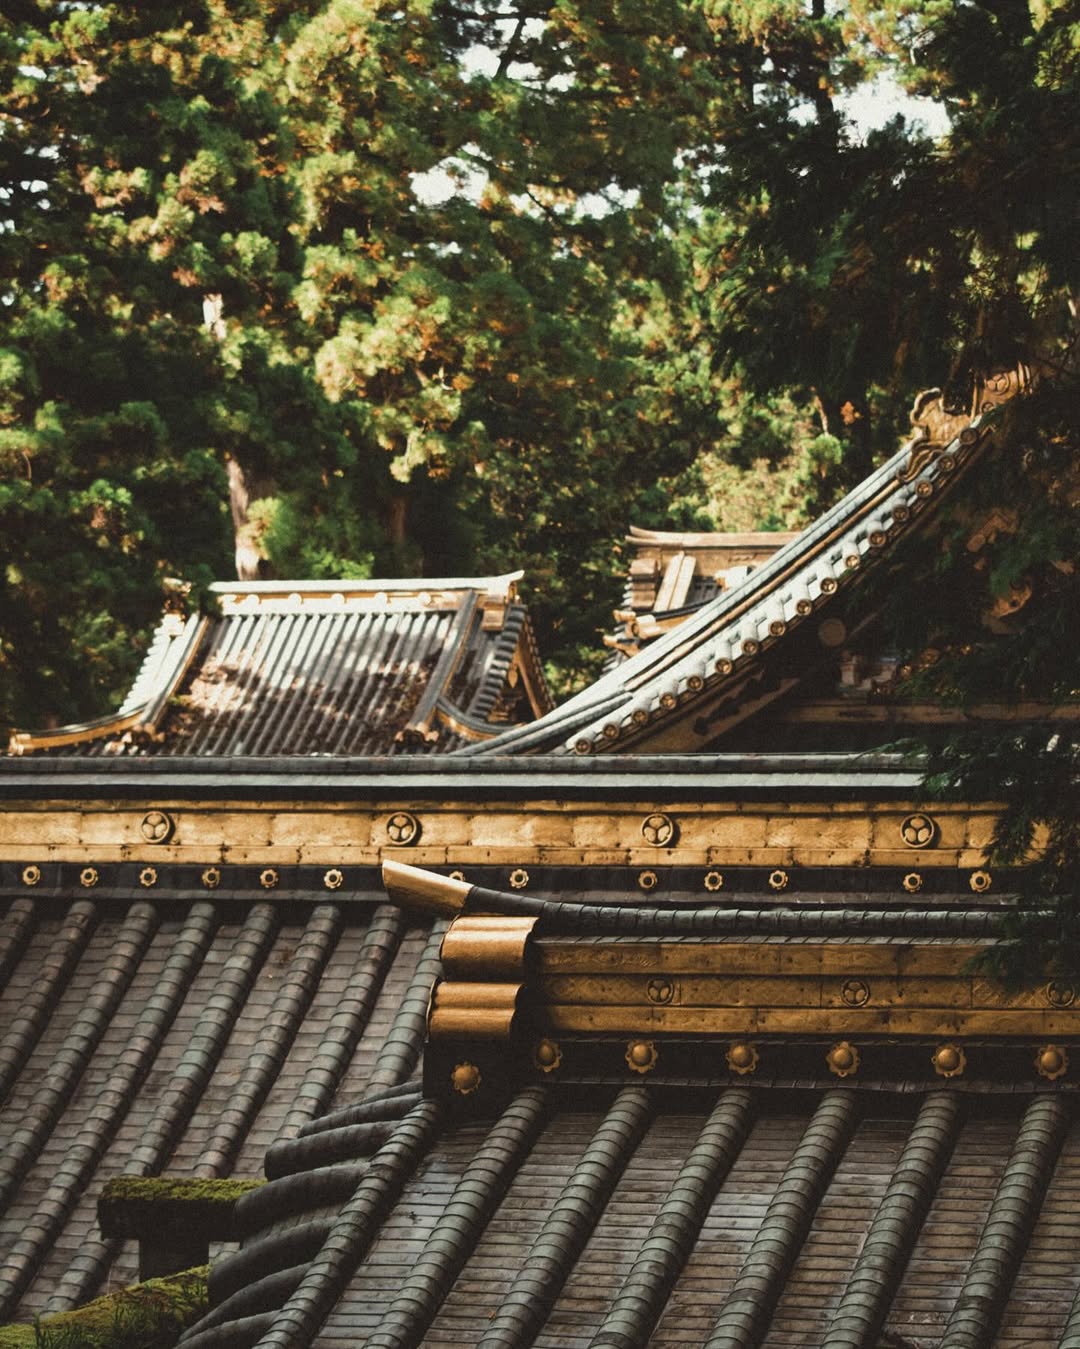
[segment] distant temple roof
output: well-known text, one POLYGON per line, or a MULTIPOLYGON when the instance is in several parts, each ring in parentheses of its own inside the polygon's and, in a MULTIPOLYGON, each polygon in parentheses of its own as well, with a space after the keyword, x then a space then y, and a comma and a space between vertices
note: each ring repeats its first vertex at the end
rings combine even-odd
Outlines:
MULTIPOLYGON (((939 389, 920 396, 912 414, 915 435, 892 457, 804 531, 793 537, 733 587, 722 590, 574 697, 532 725, 509 730, 483 746, 465 747, 462 753, 598 753, 662 750, 686 752, 707 748, 721 734, 793 688, 811 664, 807 634, 817 634, 819 651, 842 645, 849 633, 844 614, 848 598, 863 576, 921 528, 951 484, 957 482, 992 437, 991 411, 1023 387, 1030 374, 1025 367, 990 377, 976 388, 971 415, 957 416, 944 412, 939 389)), ((674 576, 672 598, 658 597, 664 605, 689 589, 694 574, 689 552, 674 576)))
POLYGON ((15 754, 49 750, 80 754, 235 755, 372 755, 442 751, 491 736, 511 722, 537 717, 551 707, 524 606, 515 600, 520 573, 465 579, 216 583, 211 590, 221 606, 218 616, 165 614, 133 686, 118 713, 89 723, 13 734, 9 748, 15 754))

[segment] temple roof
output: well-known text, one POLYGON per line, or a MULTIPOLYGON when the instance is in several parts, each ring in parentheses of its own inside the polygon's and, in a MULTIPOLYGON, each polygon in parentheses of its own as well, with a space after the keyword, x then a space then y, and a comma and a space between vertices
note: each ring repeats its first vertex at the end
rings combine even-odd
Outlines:
POLYGON ((489 737, 516 718, 530 719, 551 707, 526 612, 515 597, 519 572, 496 577, 421 581, 218 583, 210 589, 220 611, 215 615, 164 615, 142 667, 119 712, 94 722, 47 731, 15 732, 9 749, 17 755, 45 750, 79 754, 236 756, 430 753, 489 737))
POLYGON ((1025 368, 991 377, 976 387, 971 416, 945 414, 938 389, 920 396, 912 415, 915 434, 900 450, 808 528, 783 545, 738 584, 720 592, 629 659, 614 666, 592 685, 531 725, 509 730, 483 745, 463 748, 462 753, 598 753, 658 749, 684 752, 708 747, 729 729, 788 692, 807 671, 806 633, 817 633, 817 651, 839 647, 847 638, 851 594, 903 541, 923 528, 937 505, 990 444, 996 408, 1023 387, 1030 375, 1025 368))

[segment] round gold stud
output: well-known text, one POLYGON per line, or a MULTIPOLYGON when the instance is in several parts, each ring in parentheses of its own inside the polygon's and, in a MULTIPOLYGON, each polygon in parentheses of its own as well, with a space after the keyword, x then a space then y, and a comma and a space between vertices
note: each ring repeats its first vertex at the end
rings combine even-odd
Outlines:
POLYGON ((165 811, 154 810, 147 813, 141 821, 140 831, 144 840, 153 844, 162 844, 168 841, 174 829, 174 821, 165 811))
POLYGON ((910 815, 903 820, 900 826, 901 838, 906 845, 914 849, 921 849, 930 846, 938 835, 938 827, 935 820, 929 815, 918 813, 910 815))
POLYGON ((643 708, 636 708, 631 714, 631 719, 635 725, 641 726, 647 724, 650 718, 647 710, 643 708))
POLYGON ((966 1055, 961 1047, 952 1043, 947 1043, 937 1047, 931 1057, 931 1061, 935 1071, 939 1075, 946 1078, 950 1078, 962 1075, 966 1067, 966 1055))
POLYGON ((778 892, 785 890, 789 883, 789 877, 787 872, 782 869, 776 869, 770 873, 768 880, 768 884, 771 889, 778 892))
POLYGON ((832 1073, 839 1077, 846 1077, 857 1072, 860 1061, 857 1049, 847 1041, 843 1041, 831 1046, 825 1057, 826 1063, 832 1073))
POLYGON ((750 656, 756 655, 760 648, 760 644, 756 639, 750 638, 742 641, 741 648, 743 654, 750 656))
POLYGON ((277 869, 273 868, 265 868, 260 873, 260 884, 263 888, 268 890, 277 887, 280 878, 277 869))
POLYGON ((844 558, 844 564, 847 569, 852 570, 856 569, 860 564, 860 559, 858 554, 850 554, 844 558))
POLYGON ((932 483, 927 480, 923 479, 916 484, 915 490, 917 497, 925 499, 932 495, 934 489, 932 483))
POLYGON ((342 871, 337 868, 331 868, 324 873, 323 882, 325 888, 329 890, 337 890, 341 888, 344 879, 342 871))
POLYGON ((715 663, 715 670, 721 675, 725 676, 731 674, 734 667, 732 660, 728 658, 719 658, 715 663))
POLYGON ((455 1065, 450 1075, 451 1086, 456 1093, 463 1095, 473 1094, 479 1087, 482 1080, 482 1075, 478 1066, 470 1061, 462 1061, 455 1065))
POLYGON ((80 873, 80 884, 86 888, 91 888, 97 885, 99 878, 98 870, 95 867, 89 866, 82 869, 80 873))
POLYGON ((705 681, 703 677, 697 673, 687 678, 687 689, 692 692, 699 692, 704 687, 705 681))
POLYGON ((1040 1047, 1035 1057, 1035 1065, 1037 1073, 1042 1077, 1052 1081, 1064 1075, 1068 1067, 1068 1057, 1065 1049, 1057 1045, 1051 1044, 1040 1047))
POLYGON ((602 729, 602 733, 605 738, 613 740, 619 737, 619 727, 614 723, 606 723, 602 729))
POLYGON ((658 977, 649 980, 646 986, 646 994, 649 1001, 658 1005, 666 1005, 672 1002, 675 992, 675 984, 669 979, 658 977))
POLYGON ((783 635, 786 631, 786 624, 783 620, 777 619, 773 619, 769 624, 768 630, 770 635, 777 638, 783 635))
POLYGON ((893 508, 892 517, 895 522, 902 524, 906 522, 910 517, 910 510, 906 505, 900 504, 893 508))
POLYGON ((201 881, 204 888, 214 890, 220 885, 222 873, 218 867, 212 866, 203 870, 201 874, 201 881))
POLYGON ((884 530, 875 530, 870 533, 868 540, 871 547, 878 548, 884 546, 887 541, 888 537, 884 530))
POLYGON ((666 692, 660 695, 659 702, 660 706, 666 710, 671 710, 677 706, 677 698, 672 692, 666 692))
POLYGON ((912 894, 917 893, 922 889, 923 883, 923 879, 920 873, 914 872, 906 874, 902 880, 902 886, 905 891, 912 894))
POLYGON ((733 1042, 726 1051, 726 1060, 729 1070, 741 1076, 755 1072, 759 1062, 759 1055, 755 1046, 746 1042, 733 1042))
POLYGON ((832 595, 838 590, 838 581, 833 577, 829 576, 822 579, 820 586, 821 592, 826 595, 832 595))
POLYGON ((27 886, 32 887, 38 885, 41 879, 41 869, 36 865, 29 865, 23 868, 21 875, 22 883, 27 886))
POLYGON ((674 821, 669 815, 662 813, 652 813, 645 818, 641 826, 641 833, 646 843, 654 847, 664 847, 673 844, 677 836, 677 828, 674 821))
POLYGON ((990 873, 985 870, 975 870, 969 878, 969 886, 972 891, 979 894, 987 892, 991 888, 992 882, 992 878, 990 873))
POLYGON ((640 1074, 644 1074, 653 1070, 658 1060, 658 1052, 654 1042, 650 1040, 630 1040, 626 1046, 625 1059, 631 1070, 640 1074))
POLYGON ((449 873, 449 879, 464 882, 466 878, 463 871, 459 870, 454 870, 449 873))
POLYGON ((147 866, 142 869, 139 874, 139 883, 145 888, 155 887, 158 877, 157 869, 152 866, 147 866))
POLYGON ((944 474, 952 473, 956 466, 956 461, 955 457, 949 454, 942 454, 937 461, 937 465, 940 472, 944 474))
POLYGON ((1060 1009, 1068 1008, 1075 1002, 1076 992, 1072 985, 1065 982, 1053 980, 1046 985, 1044 992, 1047 1001, 1050 1006, 1060 1009))
POLYGON ((709 893, 714 893, 722 889, 724 883, 724 879, 721 872, 715 870, 711 870, 705 874, 704 881, 704 887, 709 893))
POLYGON ((799 616, 804 617, 808 616, 812 612, 813 606, 812 601, 806 597, 802 597, 796 603, 796 612, 799 616))
POLYGON ((512 889, 518 890, 526 888, 529 882, 529 873, 523 868, 517 868, 510 873, 509 879, 509 883, 512 889))
POLYGON ((421 829, 420 823, 416 816, 408 812, 396 812, 389 817, 386 823, 386 832, 390 842, 394 846, 407 846, 417 841, 420 835, 421 829))
POLYGON ((592 742, 586 739, 580 738, 574 744, 574 749, 577 754, 589 754, 592 750, 592 742))
POLYGON ((561 1049, 558 1043, 545 1037, 536 1044, 533 1054, 533 1065, 540 1071, 546 1074, 554 1071, 560 1066, 562 1059, 561 1049))
POLYGON ((647 892, 653 890, 659 881, 656 872, 648 869, 642 871, 638 874, 637 881, 639 888, 647 892))

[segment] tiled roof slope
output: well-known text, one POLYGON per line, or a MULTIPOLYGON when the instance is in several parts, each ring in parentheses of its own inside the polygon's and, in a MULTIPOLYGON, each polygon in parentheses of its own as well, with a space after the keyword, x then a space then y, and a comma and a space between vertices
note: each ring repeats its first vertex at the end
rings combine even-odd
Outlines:
MULTIPOLYGON (((832 1078, 822 1065, 800 1078, 741 1073, 715 1041, 695 1044, 692 1072, 639 1076, 625 1045, 595 1032, 577 1045, 586 1069, 510 1052, 505 1079, 485 1108, 470 1108, 471 1085, 449 1086, 455 1075, 432 1071, 440 996, 435 992, 422 1093, 370 1092, 267 1151, 267 1185, 238 1202, 240 1249, 216 1262, 210 1276, 211 1311, 183 1340, 186 1349, 283 1349, 364 1344, 369 1349, 465 1344, 472 1349, 646 1349, 743 1349, 827 1345, 854 1349, 1080 1345, 1080 1123, 1075 1090, 1056 1080, 936 1079, 923 1063, 923 1079, 832 1078)), ((998 931, 1001 911, 958 906, 961 896, 942 897, 925 909, 826 908, 797 902, 750 909, 743 898, 693 909, 643 903, 582 904, 494 891, 395 866, 386 879, 401 902, 455 904, 495 929, 517 913, 535 918, 541 943, 575 934, 586 949, 601 936, 661 934, 680 943, 737 931, 767 940, 816 933, 840 944, 923 941, 945 957, 957 937, 998 931)), ((448 941, 443 968, 480 973, 462 947, 451 957, 448 941)), ((982 1050, 991 1075, 995 1050, 982 1050)))
POLYGON ((388 1089, 406 1081, 417 1069, 441 926, 411 922, 388 903, 373 872, 368 886, 300 908, 274 895, 272 904, 202 891, 159 899, 150 892, 99 888, 73 899, 70 890, 0 897, 0 1323, 73 1307, 137 1279, 136 1243, 101 1239, 94 1209, 104 1181, 119 1174, 260 1177, 267 1147, 294 1136, 305 1123, 370 1088, 388 1089))
POLYGON ((131 693, 117 716, 54 731, 15 733, 10 748, 15 754, 55 749, 67 754, 204 755, 373 755, 443 751, 494 734, 516 715, 534 717, 550 707, 526 611, 514 598, 519 572, 498 577, 421 582, 302 582, 222 583, 211 588, 221 607, 218 617, 164 617, 131 693))
POLYGON ((838 1088, 774 1091, 739 1085, 690 1094, 632 1084, 569 1092, 545 1085, 524 1086, 495 1117, 462 1123, 437 1100, 395 1097, 313 1124, 299 1143, 270 1153, 271 1184, 239 1202, 245 1246, 211 1270, 212 1313, 183 1340, 186 1347, 367 1345, 367 1349, 466 1344, 473 1349, 644 1349, 644 1345, 700 1349, 800 1346, 1066 1346, 1080 1337, 1080 1132, 1071 1104, 1055 1094, 1034 1094, 993 1106, 940 1089, 906 1100, 838 1088))
POLYGON ((779 644, 791 643, 808 623, 836 613, 865 572, 888 556, 900 540, 919 529, 946 488, 957 481, 991 439, 993 409, 1028 384, 1031 374, 1025 366, 978 382, 968 418, 944 413, 938 389, 920 396, 912 415, 916 435, 834 507, 733 588, 718 595, 630 659, 612 668, 590 687, 532 725, 510 730, 484 745, 464 748, 461 753, 611 753, 643 747, 688 751, 703 748, 717 733, 707 714, 722 701, 727 709, 725 727, 782 694, 798 679, 791 671, 765 690, 759 677, 764 663, 779 644))

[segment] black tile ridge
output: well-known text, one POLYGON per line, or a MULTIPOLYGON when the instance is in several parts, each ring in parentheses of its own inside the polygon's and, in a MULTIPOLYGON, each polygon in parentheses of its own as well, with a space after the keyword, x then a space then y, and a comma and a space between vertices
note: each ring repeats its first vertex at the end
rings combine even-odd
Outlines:
POLYGON ((343 1125, 303 1137, 276 1140, 266 1152, 263 1171, 270 1182, 308 1171, 327 1168, 337 1163, 358 1161, 370 1157, 391 1138, 401 1119, 397 1118, 343 1125))
POLYGON ((743 1086, 725 1090, 703 1127, 662 1204, 617 1295, 602 1324, 590 1343, 589 1349, 625 1349, 629 1345, 646 1344, 698 1238, 716 1194, 743 1147, 754 1113, 755 1093, 743 1086))
POLYGON ((159 915, 152 904, 140 900, 132 905, 110 944, 106 962, 80 1006, 61 1046, 35 1083, 31 1100, 22 1108, 17 1127, 6 1140, 0 1159, 0 1211, 6 1208, 22 1178, 45 1147, 57 1120, 71 1099, 86 1068, 107 1030, 123 995, 127 991, 159 925, 159 915))
POLYGON ((520 1092, 509 1104, 471 1158, 442 1214, 429 1234, 423 1248, 376 1329, 367 1339, 365 1349, 410 1349, 420 1343, 453 1284, 477 1246, 487 1224, 512 1183, 540 1131, 547 1112, 549 1094, 543 1087, 529 1087, 520 1092))
POLYGON ((66 916, 29 988, 25 992, 0 1043, 0 1103, 6 1099, 24 1064, 32 1052, 89 941, 98 919, 98 906, 90 900, 77 900, 69 906, 66 916))
POLYGON ((233 1230, 245 1247, 272 1226, 326 1207, 338 1206, 350 1197, 369 1167, 368 1160, 353 1163, 341 1164, 299 1172, 266 1183, 243 1194, 237 1202, 234 1214, 233 1230))
MULTIPOLYGON (((238 1251, 232 1252, 212 1264, 208 1279, 208 1296, 212 1308, 222 1305, 239 1291, 263 1275, 299 1264, 308 1265, 321 1251, 333 1226, 333 1218, 321 1217, 274 1230, 244 1244, 238 1251)), ((200 1321, 188 1331, 182 1342, 198 1338, 204 1328, 200 1321)))
POLYGON ((229 1175, 236 1156, 281 1069, 319 986, 320 979, 342 929, 342 912, 338 905, 322 904, 311 914, 274 996, 273 1004, 260 1030, 258 1040, 230 1092, 229 1104, 220 1116, 191 1174, 209 1178, 229 1175))
MULTIPOLYGON (((211 944, 217 924, 213 905, 203 902, 193 906, 182 930, 176 935, 152 995, 146 1000, 125 1046, 110 1069, 107 1082, 88 1111, 79 1130, 56 1169, 32 1219, 0 1268, 0 1316, 7 1316, 35 1276, 41 1259, 57 1238, 71 1208, 88 1185, 102 1156, 121 1126, 211 944)), ((91 1261, 87 1264, 88 1250, 86 1244, 73 1258, 67 1273, 48 1304, 48 1311, 64 1311, 89 1299, 98 1289, 98 1267, 91 1261)))
MULTIPOLYGON (((333 1221, 326 1242, 260 1341, 260 1349, 307 1349, 366 1254, 385 1217, 442 1129, 443 1109, 436 1101, 424 1100, 399 1123, 392 1138, 379 1150, 356 1190, 333 1221)), ((189 1349, 205 1349, 193 1338, 189 1349)))
POLYGON ((297 1090, 293 1103, 278 1132, 278 1138, 289 1138, 311 1120, 325 1113, 350 1063, 357 1044, 369 1022, 387 973, 398 951, 405 928, 405 917, 395 906, 385 903, 375 910, 343 993, 297 1090))
POLYGON ((378 1052, 364 1092, 364 1100, 379 1096, 387 1089, 407 1083, 419 1062, 427 1031, 427 1021, 432 989, 441 971, 440 951, 448 920, 440 919, 434 922, 407 989, 396 1010, 390 1027, 378 1052))
POLYGON ((999 935, 1008 912, 995 909, 912 909, 841 907, 748 907, 712 905, 690 908, 560 901, 473 886, 466 900, 466 911, 538 917, 537 937, 578 935, 644 937, 714 936, 722 934, 828 936, 902 936, 981 937, 999 935))
POLYGON ((382 1092, 379 1096, 349 1104, 311 1121, 300 1128, 297 1137, 303 1138, 348 1125, 398 1119, 417 1104, 423 1095, 420 1082, 412 1081, 395 1090, 382 1092))
POLYGON ((810 1229, 817 1210, 854 1129, 858 1108, 858 1097, 842 1091, 831 1091, 823 1097, 783 1174, 732 1289, 724 1303, 703 1349, 754 1349, 764 1337, 786 1281, 810 1229))
POLYGON ((522 1349, 532 1343, 548 1317, 571 1270, 589 1238, 652 1116, 652 1096, 643 1086, 623 1087, 549 1212, 509 1290, 479 1342, 478 1349, 522 1349))
MULTIPOLYGON (((169 1161, 206 1088, 257 975, 269 953, 278 929, 277 913, 271 905, 253 905, 215 979, 214 987, 195 1023, 187 1045, 138 1140, 125 1161, 125 1174, 146 1176, 159 1175, 169 1161)), ((84 1244, 78 1255, 80 1284, 96 1286, 104 1278, 122 1243, 115 1237, 84 1244)))
POLYGON ((926 1095, 874 1217, 852 1273, 843 1290, 824 1341, 837 1349, 859 1349, 877 1342, 957 1138, 962 1116, 962 1097, 956 1092, 941 1090, 926 1095))
POLYGON ((1044 1198, 1071 1118, 1071 1108, 1060 1097, 1048 1096, 1033 1101, 1027 1109, 951 1315, 939 1344, 939 1349, 965 1349, 972 1345, 988 1344, 993 1340, 999 1321, 1044 1198))
POLYGON ((182 1335, 179 1342, 184 1345, 201 1342, 207 1349, 212 1345, 222 1349, 226 1346, 253 1346, 273 1323, 272 1313, 283 1305, 299 1285, 309 1263, 305 1261, 265 1273, 240 1287, 226 1299, 215 1306, 182 1335), (217 1335, 209 1333, 223 1326, 217 1335))
POLYGON ((4 986, 18 962, 35 924, 36 914, 35 901, 23 892, 14 896, 4 916, 3 927, 0 931, 0 986, 4 986))

